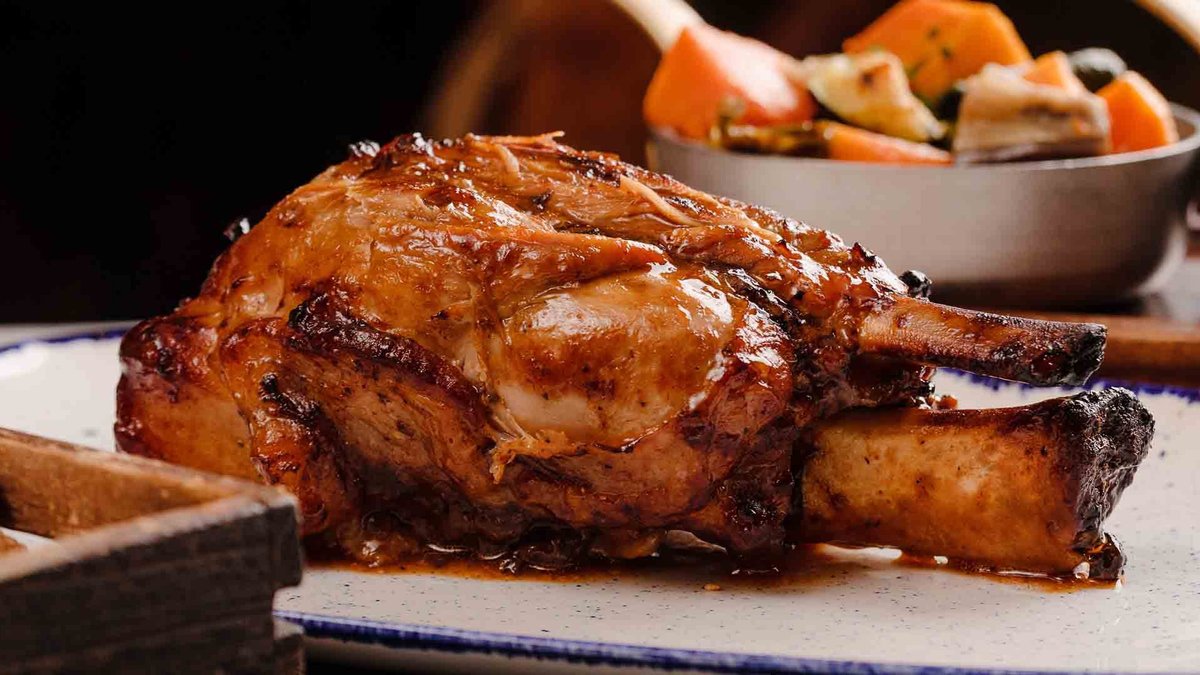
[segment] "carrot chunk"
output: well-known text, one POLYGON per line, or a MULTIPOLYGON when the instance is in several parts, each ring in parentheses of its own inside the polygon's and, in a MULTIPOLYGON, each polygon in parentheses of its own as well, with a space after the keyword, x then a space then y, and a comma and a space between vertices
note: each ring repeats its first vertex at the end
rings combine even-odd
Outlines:
POLYGON ((1067 55, 1061 51, 1053 51, 1038 57, 1023 74, 1025 80, 1033 83, 1054 86, 1068 91, 1072 93, 1086 93, 1087 89, 1082 82, 1074 73, 1067 55))
POLYGON ((1142 76, 1132 71, 1126 71, 1096 93, 1107 103, 1110 119, 1111 152, 1116 153, 1147 149, 1167 145, 1178 141, 1178 131, 1168 103, 1161 93, 1142 76))
POLYGON ((987 63, 1013 65, 1030 60, 1030 54, 1011 22, 994 4, 962 0, 902 0, 860 33, 844 42, 844 51, 854 53, 880 47, 899 56, 908 71, 913 92, 929 101, 937 101, 957 81, 975 74, 987 63))
POLYGON ((928 144, 909 141, 834 122, 822 122, 822 131, 826 153, 829 159, 878 163, 947 165, 952 163, 952 154, 928 144))
POLYGON ((741 108, 738 123, 756 125, 798 123, 811 120, 817 105, 803 85, 788 77, 784 66, 787 56, 763 43, 705 25, 687 27, 673 46, 664 54, 648 88, 643 104, 643 114, 648 125, 672 128, 685 137, 704 138, 716 122, 723 106, 735 100, 741 108))

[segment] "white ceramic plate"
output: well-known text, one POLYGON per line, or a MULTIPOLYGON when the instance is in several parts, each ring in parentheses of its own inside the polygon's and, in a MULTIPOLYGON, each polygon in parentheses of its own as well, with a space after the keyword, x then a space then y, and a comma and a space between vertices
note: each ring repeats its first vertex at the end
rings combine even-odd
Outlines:
MULTIPOLYGON (((1139 395, 1156 417, 1159 431, 1153 449, 1108 525, 1123 540, 1129 559, 1126 582, 1118 588, 1052 593, 1040 585, 1002 582, 940 570, 900 567, 879 551, 855 553, 818 573, 818 579, 792 585, 733 583, 682 572, 571 583, 487 580, 422 574, 387 575, 310 569, 302 586, 279 594, 278 613, 305 625, 312 650, 323 657, 461 670, 481 668, 518 670, 629 666, 678 670, 946 673, 1041 672, 1200 672, 1200 410, 1196 392, 1143 388, 1139 395), (721 591, 703 591, 705 581, 724 584, 721 591)), ((23 344, 0 352, 0 425, 102 448, 112 448, 113 391, 118 375, 115 338, 23 344)), ((1025 403, 1061 393, 942 373, 939 388, 957 395, 964 406, 998 406, 1025 403)))

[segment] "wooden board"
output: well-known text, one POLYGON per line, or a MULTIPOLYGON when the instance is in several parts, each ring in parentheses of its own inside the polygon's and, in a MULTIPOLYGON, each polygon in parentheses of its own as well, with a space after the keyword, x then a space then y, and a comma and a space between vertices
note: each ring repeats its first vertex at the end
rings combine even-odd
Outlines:
POLYGON ((251 483, 206 474, 137 457, 95 451, 0 429, 0 526, 55 538, 57 545, 0 555, 0 673, 55 672, 219 672, 252 673, 296 672, 303 664, 297 631, 274 622, 271 612, 275 591, 300 582, 301 561, 295 500, 281 491, 251 483))

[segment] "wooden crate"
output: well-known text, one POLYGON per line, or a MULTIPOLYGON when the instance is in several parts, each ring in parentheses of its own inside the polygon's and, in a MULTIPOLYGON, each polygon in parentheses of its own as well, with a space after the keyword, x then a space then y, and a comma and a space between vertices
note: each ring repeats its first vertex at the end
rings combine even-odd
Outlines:
POLYGON ((0 555, 0 672, 258 673, 299 672, 303 666, 300 631, 294 627, 276 624, 271 613, 276 590, 300 583, 302 564, 294 499, 281 491, 248 482, 210 475, 137 457, 97 451, 0 429, 0 526, 53 538, 55 543, 0 555))

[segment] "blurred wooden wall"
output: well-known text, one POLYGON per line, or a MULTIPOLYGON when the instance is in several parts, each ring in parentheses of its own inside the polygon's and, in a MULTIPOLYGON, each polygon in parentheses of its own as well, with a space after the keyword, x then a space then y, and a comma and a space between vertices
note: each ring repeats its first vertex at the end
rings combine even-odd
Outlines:
MULTIPOLYGON (((616 152, 630 161, 643 162, 645 133, 641 120, 640 101, 659 57, 656 49, 637 27, 607 0, 494 0, 486 2, 471 26, 464 28, 445 65, 421 126, 436 136, 453 136, 468 132, 528 134, 554 130, 567 131, 566 141, 578 147, 616 152)), ((1200 58, 1182 38, 1130 0, 1001 0, 997 3, 1012 19, 1034 53, 1098 45, 1113 48, 1176 101, 1200 108, 1200 58)), ((856 32, 892 4, 892 0, 769 0, 746 1, 696 0, 692 3, 710 23, 754 36, 794 55, 837 51, 843 38, 856 32)))
POLYGON ((568 131, 568 142, 579 147, 615 151, 623 157, 642 158, 641 98, 659 58, 657 49, 622 12, 605 0, 495 0, 464 33, 448 59, 440 91, 436 91, 423 126, 436 136, 456 136, 466 132, 529 134, 558 130, 568 131))

